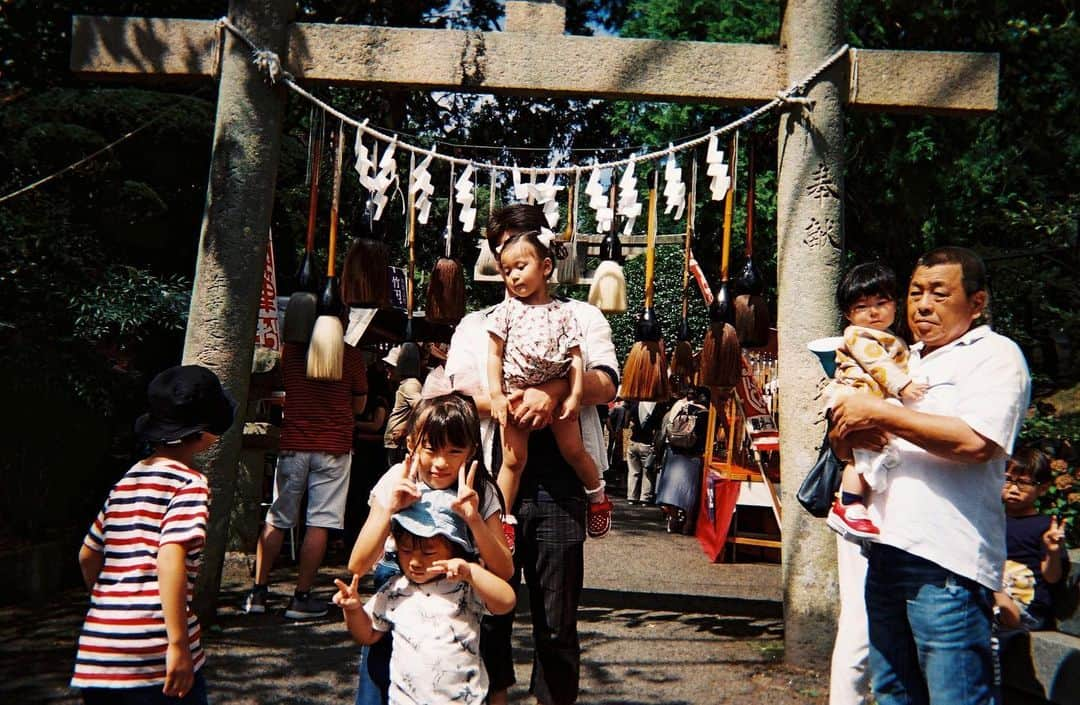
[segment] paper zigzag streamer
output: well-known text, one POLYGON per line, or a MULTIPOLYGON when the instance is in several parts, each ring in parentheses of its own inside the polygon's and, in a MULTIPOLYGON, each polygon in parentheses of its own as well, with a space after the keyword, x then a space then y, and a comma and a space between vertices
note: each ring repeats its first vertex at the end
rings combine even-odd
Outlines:
POLYGON ((731 185, 731 177, 729 171, 729 165, 724 162, 724 151, 719 149, 717 135, 710 136, 706 158, 708 166, 706 174, 712 178, 710 183, 711 201, 722 201, 731 185))
POLYGON ((555 174, 550 172, 544 182, 536 183, 530 183, 529 188, 537 204, 542 205, 544 214, 549 228, 554 228, 559 221, 559 207, 556 194, 564 187, 555 184, 555 174))
POLYGON ((387 147, 379 161, 379 170, 374 177, 371 189, 373 201, 376 207, 373 219, 379 220, 388 201, 387 189, 396 179, 396 161, 394 157, 397 141, 396 136, 387 147))
POLYGON ((474 171, 473 164, 469 163, 454 184, 455 192, 455 202, 461 206, 458 217, 463 226, 463 232, 471 232, 474 227, 477 210, 473 205, 474 201, 474 185, 472 181, 474 171))
POLYGON ((357 128, 354 146, 354 150, 356 157, 354 168, 358 174, 361 185, 370 191, 374 191, 375 181, 372 175, 376 165, 371 161, 367 147, 362 140, 363 130, 363 126, 357 128))
POLYGON ((431 181, 431 176, 429 170, 434 154, 434 148, 411 172, 410 179, 409 193, 415 196, 415 207, 417 211, 417 222, 425 225, 428 221, 431 205, 430 197, 434 192, 435 188, 431 181))
POLYGON ((596 211, 597 227, 599 233, 609 232, 615 212, 608 206, 608 200, 600 181, 601 169, 595 167, 591 172, 585 191, 589 198, 589 207, 596 211))
POLYGON ((637 201, 638 195, 635 173, 636 162, 631 161, 621 177, 619 183, 619 191, 617 213, 625 217, 626 221, 623 231, 624 236, 632 234, 633 226, 637 216, 641 215, 642 205, 637 201))
POLYGON ((666 200, 665 214, 669 214, 674 210, 674 220, 681 219, 686 203, 686 186, 682 180, 682 171, 675 158, 674 151, 668 157, 665 167, 665 186, 663 194, 666 200))

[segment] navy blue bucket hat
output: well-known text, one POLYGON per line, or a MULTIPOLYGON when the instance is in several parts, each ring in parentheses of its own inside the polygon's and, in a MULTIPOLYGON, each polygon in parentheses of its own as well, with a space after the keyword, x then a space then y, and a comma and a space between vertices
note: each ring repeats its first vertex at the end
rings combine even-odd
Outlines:
POLYGON ((144 441, 154 444, 168 444, 177 442, 195 433, 207 431, 219 436, 231 427, 235 416, 236 402, 223 388, 218 377, 211 370, 199 365, 174 366, 158 374, 150 383, 147 394, 147 413, 136 419, 135 432, 144 441))

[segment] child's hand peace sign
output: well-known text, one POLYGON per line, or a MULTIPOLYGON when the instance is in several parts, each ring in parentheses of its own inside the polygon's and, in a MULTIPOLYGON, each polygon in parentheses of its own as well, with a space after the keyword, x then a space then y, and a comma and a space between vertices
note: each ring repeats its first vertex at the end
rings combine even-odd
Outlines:
POLYGON ((421 494, 416 484, 418 476, 418 470, 416 456, 409 452, 402 464, 402 471, 401 476, 391 492, 389 511, 395 513, 407 508, 420 499, 421 494))
POLYGON ((350 585, 347 585, 339 579, 333 580, 338 588, 338 592, 332 597, 332 602, 346 611, 353 611, 361 608, 362 604, 358 594, 358 586, 359 576, 354 574, 350 585))
POLYGON ((478 493, 473 489, 479 461, 473 460, 467 475, 464 464, 459 468, 457 498, 451 503, 451 508, 469 524, 474 518, 480 518, 478 493))
POLYGON ((1058 516, 1053 516, 1048 529, 1042 536, 1043 542, 1049 554, 1054 554, 1060 552, 1064 543, 1066 519, 1059 522, 1058 516))

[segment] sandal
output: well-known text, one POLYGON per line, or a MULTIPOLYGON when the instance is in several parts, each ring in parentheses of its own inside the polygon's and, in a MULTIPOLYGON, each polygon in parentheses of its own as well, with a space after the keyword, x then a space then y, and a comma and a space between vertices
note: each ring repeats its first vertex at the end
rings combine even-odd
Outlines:
POLYGON ((587 514, 587 533, 590 538, 602 538, 610 531, 612 523, 612 517, 613 503, 605 496, 601 501, 588 503, 587 514))

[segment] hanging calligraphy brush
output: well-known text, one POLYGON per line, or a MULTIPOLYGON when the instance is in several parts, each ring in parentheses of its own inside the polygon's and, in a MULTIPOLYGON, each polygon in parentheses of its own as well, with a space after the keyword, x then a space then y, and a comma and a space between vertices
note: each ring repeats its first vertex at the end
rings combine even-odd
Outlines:
POLYGON ((323 125, 320 120, 320 116, 313 107, 310 119, 308 165, 308 177, 310 186, 308 219, 304 253, 296 275, 296 290, 290 297, 286 307, 283 336, 285 342, 307 345, 310 340, 317 313, 318 272, 314 251, 314 243, 317 214, 319 179, 321 161, 323 125))
POLYGON ((736 331, 730 322, 733 313, 728 279, 731 231, 735 195, 736 143, 733 137, 731 155, 731 183, 725 197, 721 273, 721 283, 710 310, 710 327, 705 338, 701 355, 701 383, 710 387, 733 388, 737 382, 741 367, 741 350, 736 331))
POLYGON ((565 246, 567 256, 557 260, 557 279, 559 283, 571 285, 575 284, 578 278, 577 265, 576 237, 577 215, 577 199, 579 187, 579 175, 575 172, 575 177, 568 189, 566 226, 561 238, 565 246))
POLYGON ((612 214, 609 231, 605 235, 600 245, 600 256, 602 260, 593 275, 593 280, 590 286, 588 302, 607 314, 622 313, 626 311, 627 306, 625 278, 621 264, 623 258, 620 239, 618 235, 617 220, 614 215, 616 200, 616 181, 613 173, 610 187, 609 208, 612 214))
MULTIPOLYGON (((462 267, 452 256, 453 202, 452 196, 448 201, 448 209, 446 226, 443 233, 444 247, 444 255, 438 259, 432 271, 427 290, 426 317, 429 321, 436 323, 456 325, 465 314, 465 281, 462 267)), ((451 163, 450 182, 454 184, 454 167, 451 163)))
POLYGON ((741 344, 746 347, 760 347, 768 342, 771 320, 770 312, 763 296, 764 282, 754 263, 753 254, 753 236, 755 213, 755 162, 753 140, 748 142, 748 179, 746 209, 746 262, 738 280, 738 287, 743 292, 736 297, 734 306, 736 331, 741 344))
POLYGON ((691 156, 689 200, 687 207, 682 290, 682 314, 678 334, 678 342, 673 351, 670 368, 670 374, 673 385, 680 389, 692 384, 696 373, 696 367, 688 320, 689 304, 689 286, 690 264, 695 221, 697 162, 692 153, 691 156))
MULTIPOLYGON (((488 243, 486 237, 487 229, 485 228, 478 244, 479 254, 474 269, 474 276, 496 276, 500 274, 500 268, 497 260, 488 243)), ((497 182, 496 172, 493 168, 490 173, 489 206, 488 217, 490 223, 491 214, 495 211, 497 182)))
POLYGON ((344 351, 344 331, 341 319, 343 308, 340 296, 340 283, 336 275, 336 248, 344 148, 344 123, 339 126, 334 148, 333 185, 329 234, 327 271, 325 284, 318 303, 319 315, 315 322, 307 355, 307 377, 314 380, 337 381, 341 379, 344 351))
POLYGON ((624 368, 621 386, 621 395, 624 399, 642 401, 666 401, 670 395, 661 326, 653 308, 654 287, 655 251, 657 219, 658 170, 654 170, 652 186, 649 193, 645 261, 645 277, 643 310, 635 324, 635 342, 628 355, 624 368))
MULTIPOLYGON (((413 360, 420 360, 420 351, 415 339, 413 324, 413 317, 415 302, 415 251, 416 229, 416 195, 417 191, 410 187, 408 191, 407 216, 407 253, 406 296, 406 322, 403 341, 400 352, 399 365, 402 359, 413 360)), ((410 175, 415 171, 415 154, 410 154, 410 175)))

